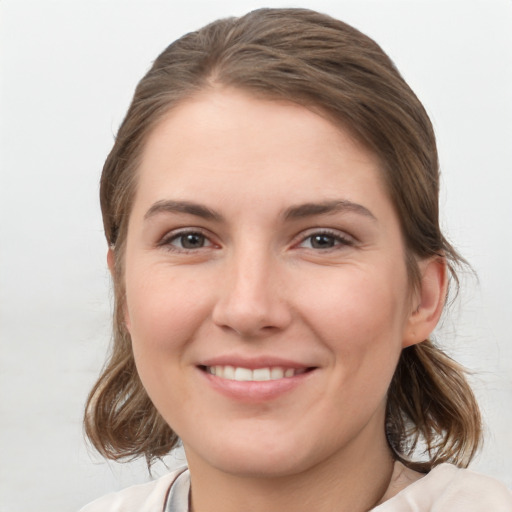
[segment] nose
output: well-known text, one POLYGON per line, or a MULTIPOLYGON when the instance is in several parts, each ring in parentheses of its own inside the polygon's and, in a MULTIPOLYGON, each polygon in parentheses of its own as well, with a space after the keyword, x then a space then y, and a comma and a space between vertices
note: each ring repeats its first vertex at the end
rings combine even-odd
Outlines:
POLYGON ((238 255, 225 262, 224 271, 220 277, 221 283, 217 294, 218 299, 213 310, 213 320, 215 324, 224 329, 232 331, 245 338, 253 338, 264 337, 283 330, 290 324, 292 317, 292 311, 286 297, 286 285, 282 271, 278 262, 272 260, 270 255, 247 253, 238 255))

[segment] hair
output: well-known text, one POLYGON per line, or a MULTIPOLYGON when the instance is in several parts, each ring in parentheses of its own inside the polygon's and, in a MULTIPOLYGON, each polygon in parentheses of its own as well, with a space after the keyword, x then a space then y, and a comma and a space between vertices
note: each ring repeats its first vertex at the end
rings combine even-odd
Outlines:
MULTIPOLYGON (((454 285, 459 286, 455 268, 465 262, 444 237, 439 226, 438 200, 439 190, 439 167, 434 131, 425 109, 401 76, 391 60, 375 42, 351 26, 325 15, 305 9, 259 9, 239 18, 221 19, 182 37, 166 48, 137 86, 134 97, 103 168, 100 195, 105 234, 114 255, 114 316, 112 349, 102 373, 88 397, 85 416, 85 431, 94 446, 105 457, 116 460, 144 456, 149 464, 168 453, 180 440, 154 407, 137 374, 130 338, 124 323, 123 310, 125 299, 123 259, 129 218, 137 184, 137 170, 146 140, 159 121, 176 105, 202 91, 222 87, 233 87, 258 97, 291 101, 317 111, 336 124, 345 128, 379 158, 385 184, 400 220, 406 251, 406 263, 411 286, 419 286, 418 260, 436 256, 446 260, 454 285)), ((464 369, 444 353, 429 339, 403 350, 388 391, 386 414, 386 436, 395 457, 412 469, 425 472, 443 461, 466 467, 481 443, 481 421, 478 406, 466 379, 464 369), (422 461, 413 461, 419 445, 424 447, 422 461)))

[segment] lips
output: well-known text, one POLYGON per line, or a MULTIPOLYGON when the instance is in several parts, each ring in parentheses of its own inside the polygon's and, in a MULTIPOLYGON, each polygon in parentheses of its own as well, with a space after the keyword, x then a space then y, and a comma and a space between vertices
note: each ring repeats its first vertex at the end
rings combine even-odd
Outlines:
POLYGON ((309 377, 314 374, 318 367, 310 366, 294 361, 272 357, 249 358, 230 356, 223 356, 203 361, 196 367, 205 378, 210 387, 228 398, 249 403, 260 403, 264 401, 273 400, 295 389, 304 382, 309 381, 309 377))

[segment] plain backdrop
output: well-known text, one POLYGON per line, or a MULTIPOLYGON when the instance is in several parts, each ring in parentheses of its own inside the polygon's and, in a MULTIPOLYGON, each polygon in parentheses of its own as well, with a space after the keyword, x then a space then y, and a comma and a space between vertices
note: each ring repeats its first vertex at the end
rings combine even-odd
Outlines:
MULTIPOLYGON (((86 446, 80 421, 85 398, 103 363, 110 336, 111 295, 97 194, 101 168, 136 84, 157 54, 175 38, 221 16, 238 15, 261 6, 298 6, 314 8, 345 20, 376 39, 392 58, 425 105, 432 118, 438 137, 442 171, 442 220, 449 238, 472 263, 480 282, 468 276, 459 299, 436 336, 446 350, 474 371, 472 379, 486 419, 486 443, 473 468, 502 479, 512 488, 512 347, 510 331, 512 312, 512 2, 508 0, 401 0, 324 0, 295 2, 266 0, 173 1, 5 0, 0 2, 0 169, 0 512, 37 511, 42 512, 73 511, 99 495, 149 478, 143 463, 124 465, 104 462, 86 446)), ((184 463, 179 455, 168 464, 184 463)), ((156 476, 166 469, 158 465, 156 476)))

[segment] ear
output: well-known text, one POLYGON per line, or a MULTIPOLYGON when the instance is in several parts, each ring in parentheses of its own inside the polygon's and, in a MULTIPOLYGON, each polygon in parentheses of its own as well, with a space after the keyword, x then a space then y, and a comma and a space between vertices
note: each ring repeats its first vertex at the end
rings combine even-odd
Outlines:
MULTIPOLYGON (((115 273, 115 256, 114 251, 110 246, 107 253, 107 264, 114 283, 116 278, 115 273)), ((129 333, 130 331, 131 323, 127 308, 124 302, 123 309, 124 323, 129 333)))
POLYGON ((411 305, 411 309, 404 332, 403 343, 404 348, 421 342, 427 339, 433 331, 437 324, 442 313, 446 298, 447 288, 447 266, 445 258, 439 257, 434 257, 419 262, 419 269, 421 278, 418 290, 413 295, 413 299, 411 305))
POLYGON ((115 257, 113 249, 110 246, 107 253, 107 264, 112 277, 114 277, 115 263, 115 257))

